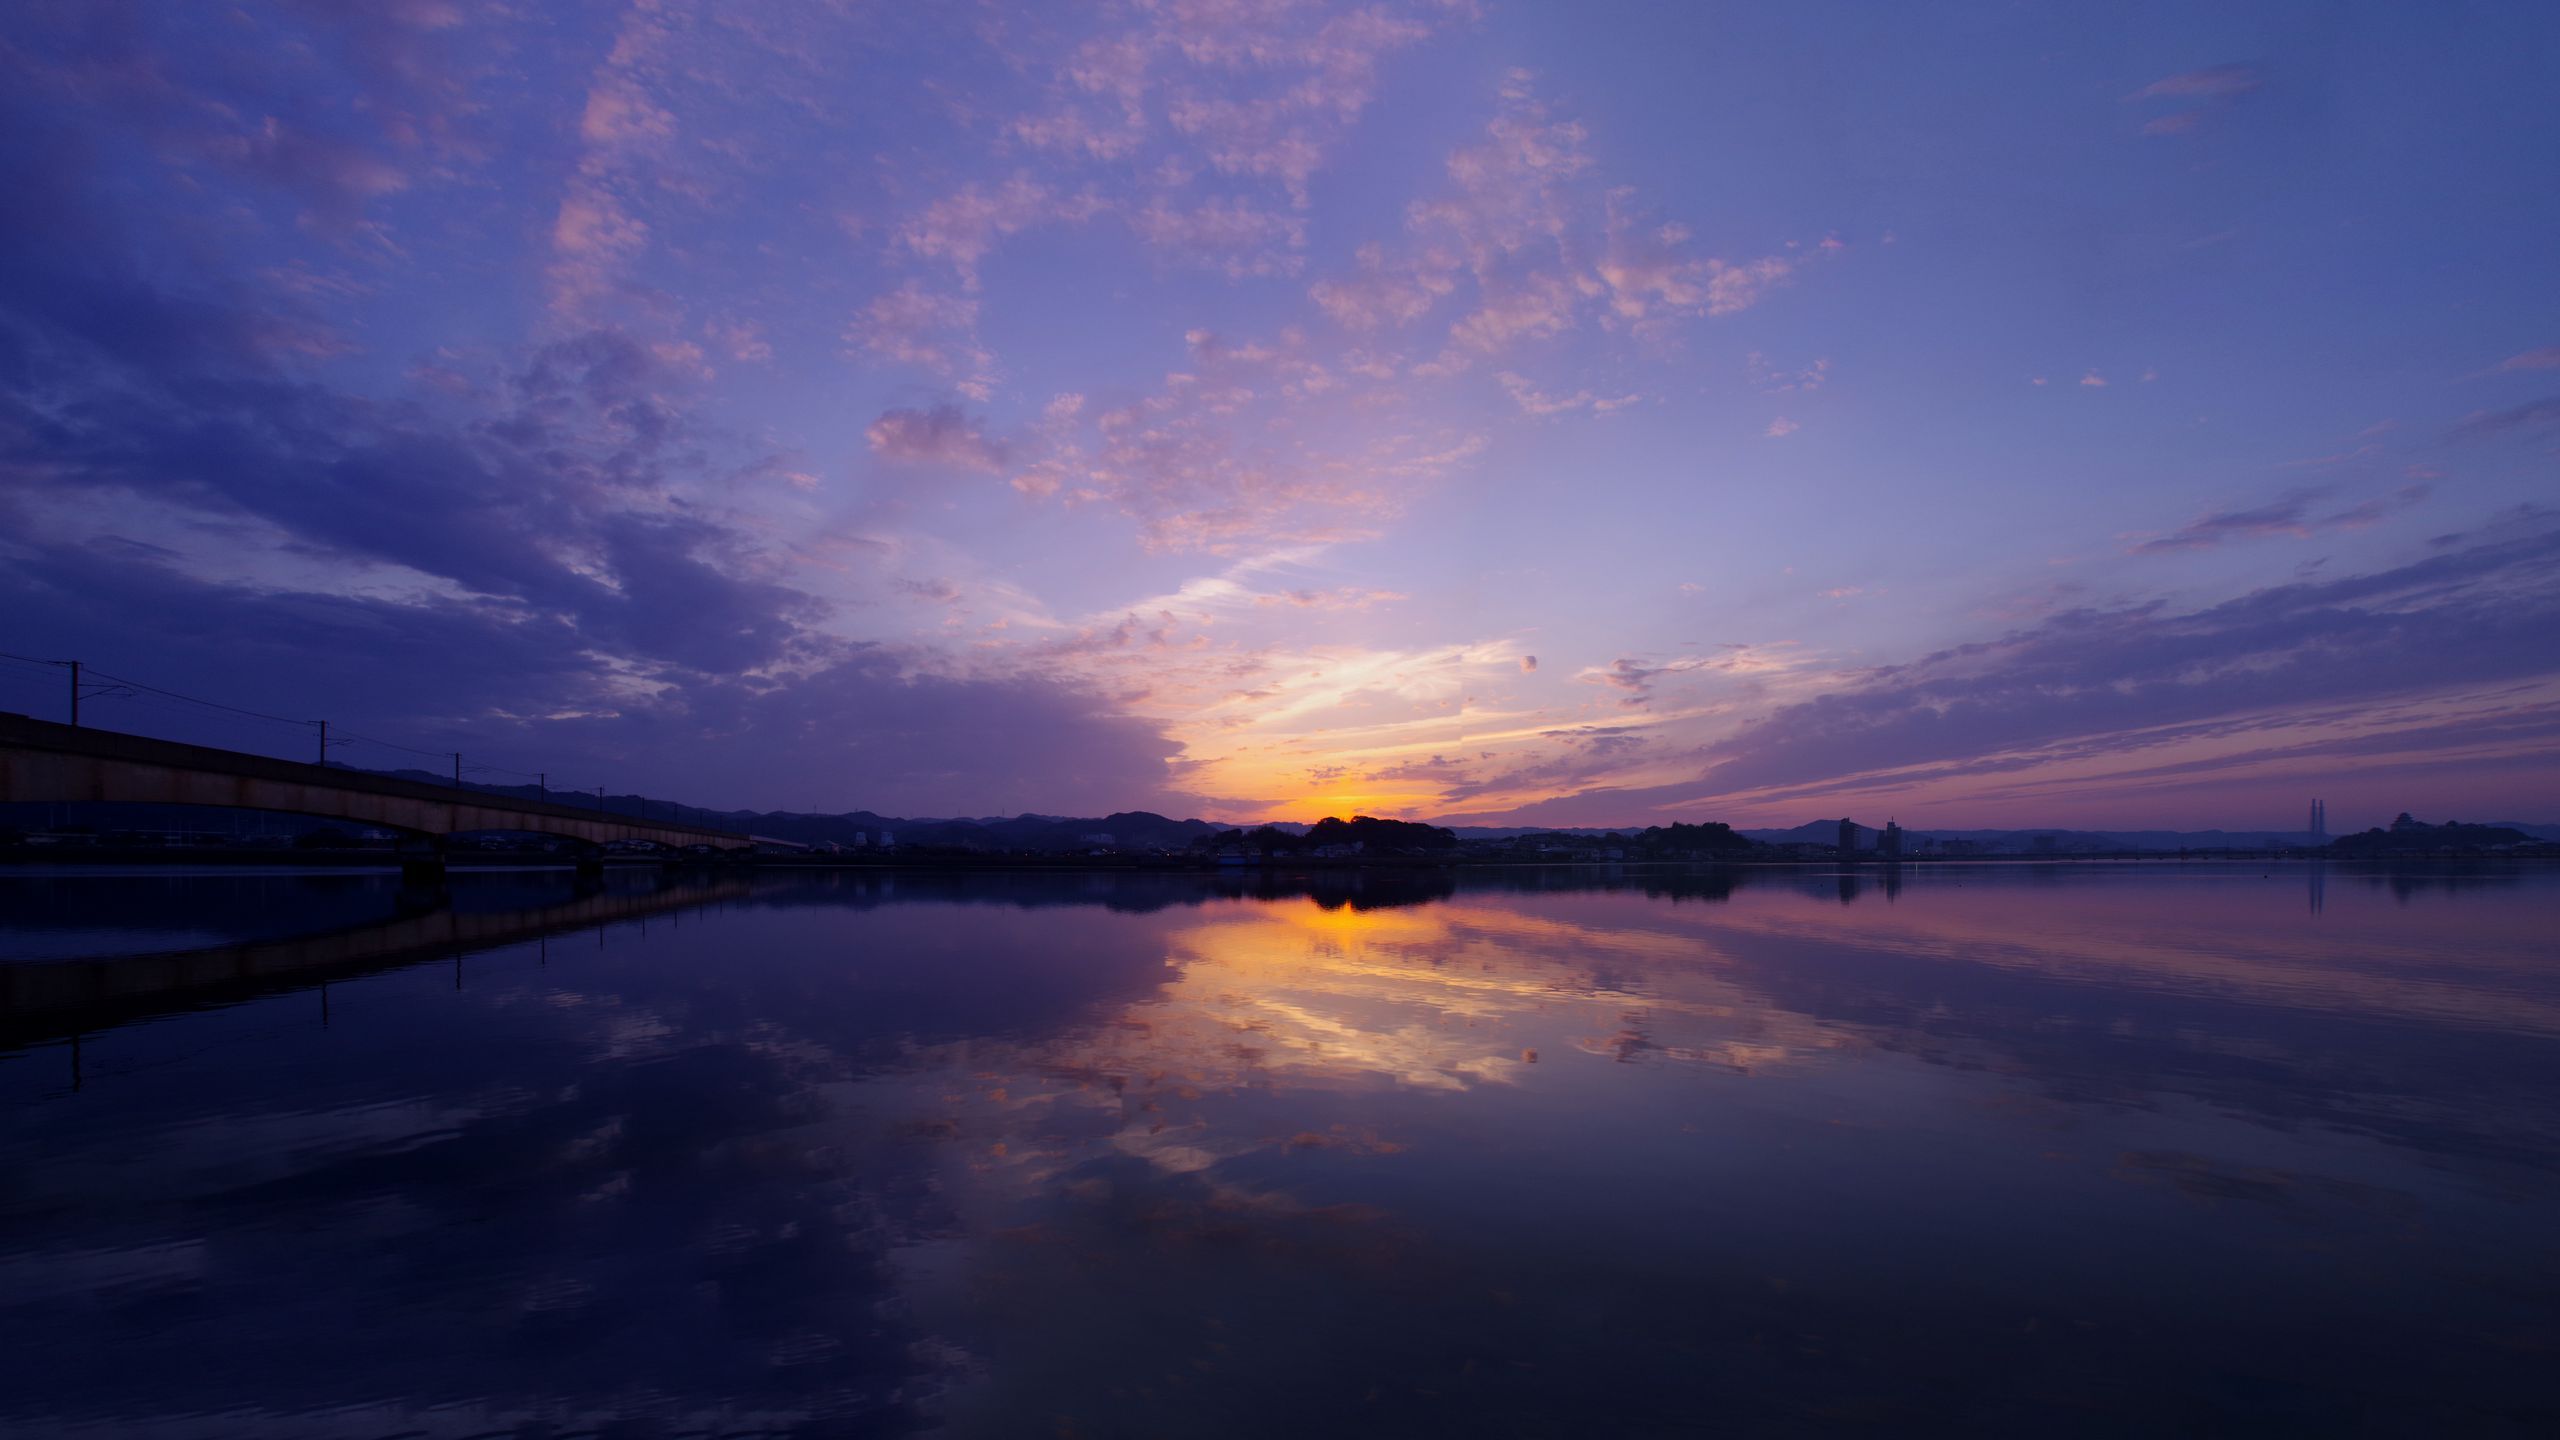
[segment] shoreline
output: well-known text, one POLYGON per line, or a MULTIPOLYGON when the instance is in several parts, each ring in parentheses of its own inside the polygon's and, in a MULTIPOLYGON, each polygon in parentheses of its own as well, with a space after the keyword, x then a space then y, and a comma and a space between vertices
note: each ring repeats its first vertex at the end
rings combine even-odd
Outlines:
MULTIPOLYGON (((1899 859, 1815 857, 1624 858, 1620 859, 1394 856, 1280 858, 1230 864, 1179 856, 922 855, 886 857, 772 855, 709 857, 618 854, 605 857, 605 868, 619 870, 754 871, 764 873, 909 871, 1247 874, 1314 871, 1508 869, 1744 869, 1907 870, 1973 866, 2044 867, 2137 864, 2386 864, 2412 861, 2506 863, 2560 860, 2560 855, 2433 851, 2398 854, 2326 855, 2296 851, 2200 850, 2184 852, 2118 852, 2042 855, 1905 856, 1899 859)), ((125 870, 154 872, 254 869, 349 873, 398 871, 403 857, 386 850, 312 852, 264 849, 179 851, 81 847, 61 849, 0 851, 0 873, 125 870)), ((459 852, 444 857, 451 873, 500 873, 572 870, 574 861, 546 856, 459 852)))

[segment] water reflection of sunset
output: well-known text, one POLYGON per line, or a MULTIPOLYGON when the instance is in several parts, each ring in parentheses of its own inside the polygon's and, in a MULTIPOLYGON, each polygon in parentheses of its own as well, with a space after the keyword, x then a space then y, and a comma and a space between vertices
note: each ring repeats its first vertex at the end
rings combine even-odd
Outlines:
POLYGON ((2233 1355, 2346 1430, 2383 1389, 2412 1434, 2463 1431, 2476 1394, 2507 1415, 2541 1392, 2515 1357, 2545 1327, 2554 1132, 2548 872, 2334 873, 2306 907, 2301 873, 2155 868, 1878 873, 1574 871, 1158 877, 906 876, 887 888, 799 882, 684 924, 341 983, 330 1008, 298 993, 88 1036, 86 1088, 5 1108, 27 1181, 0 1202, 31 1299, 0 1308, 21 1355, 9 1401, 40 1415, 144 1416, 179 1402, 341 1415, 398 1387, 423 1434, 460 1437, 621 1415, 630 1395, 560 1366, 616 1350, 637 1315, 686 1339, 649 1370, 669 1430, 798 1413, 893 1415, 877 1432, 1142 1434, 1563 1433, 1598 1412, 1645 1433, 1688 1433, 1700 1387, 1737 1398, 1736 1429, 1819 1431, 1841 1395, 1885 1397, 1927 1431, 1988 1395, 2062 1434, 2097 1406, 2163 1433, 2224 1387, 2233 1355), (404 1297, 369 1328, 279 1301, 278 1277, 307 1294, 404 1297), (2159 1381, 2134 1394, 2087 1380, 2132 1355, 2159 1381), (492 1227, 493 1200, 535 1219, 492 1227))
MULTIPOLYGON (((1487 1088, 1525 1093, 1530 1106, 1610 1093, 1592 1063, 1686 1067, 1743 1078, 1781 1079, 1882 1046, 2009 1070, 2016 1061, 1971 1052, 1982 1019, 2061 1004, 2051 985, 2086 989, 2088 1013, 2040 1020, 2053 1039, 2108 1029, 2112 1045, 2142 1038, 2122 1006, 2144 992, 2236 1004, 2549 1031, 2560 1027, 2552 1006, 2501 992, 2513 945, 2470 959, 2429 950, 2423 925, 2384 907, 2315 929, 2267 923, 2265 887, 2225 875, 2165 889, 2162 876, 2137 887, 2004 885, 1989 905, 1955 872, 1907 882, 1893 903, 1841 904, 1829 886, 1783 880, 1706 904, 1668 905, 1632 889, 1524 895, 1491 888, 1430 905, 1361 906, 1290 897, 1267 903, 1213 903, 1159 934, 1169 978, 1096 1023, 1015 1048, 980 1040, 949 1060, 976 1082, 926 1099, 930 1132, 959 1138, 969 1175, 1016 1199, 1104 1153, 1137 1158, 1161 1173, 1197 1175, 1239 1204, 1290 1206, 1287 1194, 1230 1176, 1242 1156, 1311 1148, 1368 1156, 1396 1153, 1401 1138, 1358 1119, 1391 1094, 1448 1103, 1487 1088), (1989 974, 2031 976, 2043 999, 1966 1000, 1989 974), (1268 1123, 1264 1112, 1282 1103, 1343 1117, 1314 1127, 1268 1123), (1867 962, 1896 967, 1879 1002, 1867 962)), ((2238 1040, 2192 1035, 2176 1043, 2278 1057, 2295 1042, 2281 1035, 2238 1040)), ((2345 887, 2338 908, 2354 913, 2372 894, 2345 887)))
MULTIPOLYGON (((970 1175, 1037 1185, 1099 1152, 1133 1155, 1168 1173, 1196 1174, 1253 1151, 1319 1148, 1367 1155, 1395 1153, 1396 1142, 1358 1124, 1284 1131, 1251 1118, 1267 1097, 1330 1094, 1347 1113, 1383 1091, 1452 1097, 1485 1087, 1542 1089, 1562 1097, 1587 1084, 1557 1068, 1596 1061, 1707 1066, 1729 1074, 1768 1075, 1806 1057, 1862 1044, 1854 1034, 1772 1005, 1739 979, 1732 959, 1707 936, 1566 921, 1488 901, 1367 909, 1297 900, 1213 907, 1163 938, 1173 976, 1160 989, 1096 1025, 1013 1051, 978 1042, 949 1059, 976 1083, 928 1097, 945 1112, 916 1123, 961 1141, 970 1175)), ((1287 1203, 1257 1192, 1251 1204, 1287 1203)))

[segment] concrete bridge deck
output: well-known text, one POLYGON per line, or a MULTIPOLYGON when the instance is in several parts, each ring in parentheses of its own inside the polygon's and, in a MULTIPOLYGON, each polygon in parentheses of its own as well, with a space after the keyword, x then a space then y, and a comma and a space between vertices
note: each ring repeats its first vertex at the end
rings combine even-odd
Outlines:
POLYGON ((0 802, 196 805, 261 810, 335 820, 433 839, 469 831, 518 831, 560 836, 590 847, 634 839, 679 848, 701 844, 732 850, 754 846, 757 838, 740 832, 609 814, 565 804, 528 800, 356 771, 79 727, 0 712, 0 802))

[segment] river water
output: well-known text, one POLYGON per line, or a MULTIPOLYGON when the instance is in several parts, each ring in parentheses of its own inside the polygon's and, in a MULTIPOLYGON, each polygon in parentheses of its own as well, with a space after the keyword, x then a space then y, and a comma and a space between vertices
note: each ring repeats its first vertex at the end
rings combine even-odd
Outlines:
POLYGON ((1654 1436, 1790 1434, 2555 1434, 2560 1424, 2560 872, 2543 869, 1982 865, 1883 872, 1594 870, 1243 877, 858 873, 760 879, 455 875, 443 893, 403 890, 396 875, 0 875, 0 1431, 11 1436, 1654 1436), (225 944, 208 959, 102 959, 225 944))

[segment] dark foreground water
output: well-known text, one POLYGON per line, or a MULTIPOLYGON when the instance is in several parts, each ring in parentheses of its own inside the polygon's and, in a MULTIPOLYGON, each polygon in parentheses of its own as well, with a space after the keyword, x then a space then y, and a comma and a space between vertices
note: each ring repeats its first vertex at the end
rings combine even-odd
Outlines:
POLYGON ((864 875, 780 881, 615 882, 581 896, 566 875, 455 877, 449 896, 400 892, 393 876, 0 877, 0 955, 0 1022, 0 1435, 30 1436, 1652 1436, 1832 1434, 2560 1434, 2560 875, 2548 869, 1927 868, 1903 875, 1551 872, 1448 879, 864 875), (249 941, 194 964, 75 957, 249 941), (335 933, 294 949, 291 918, 335 933))

